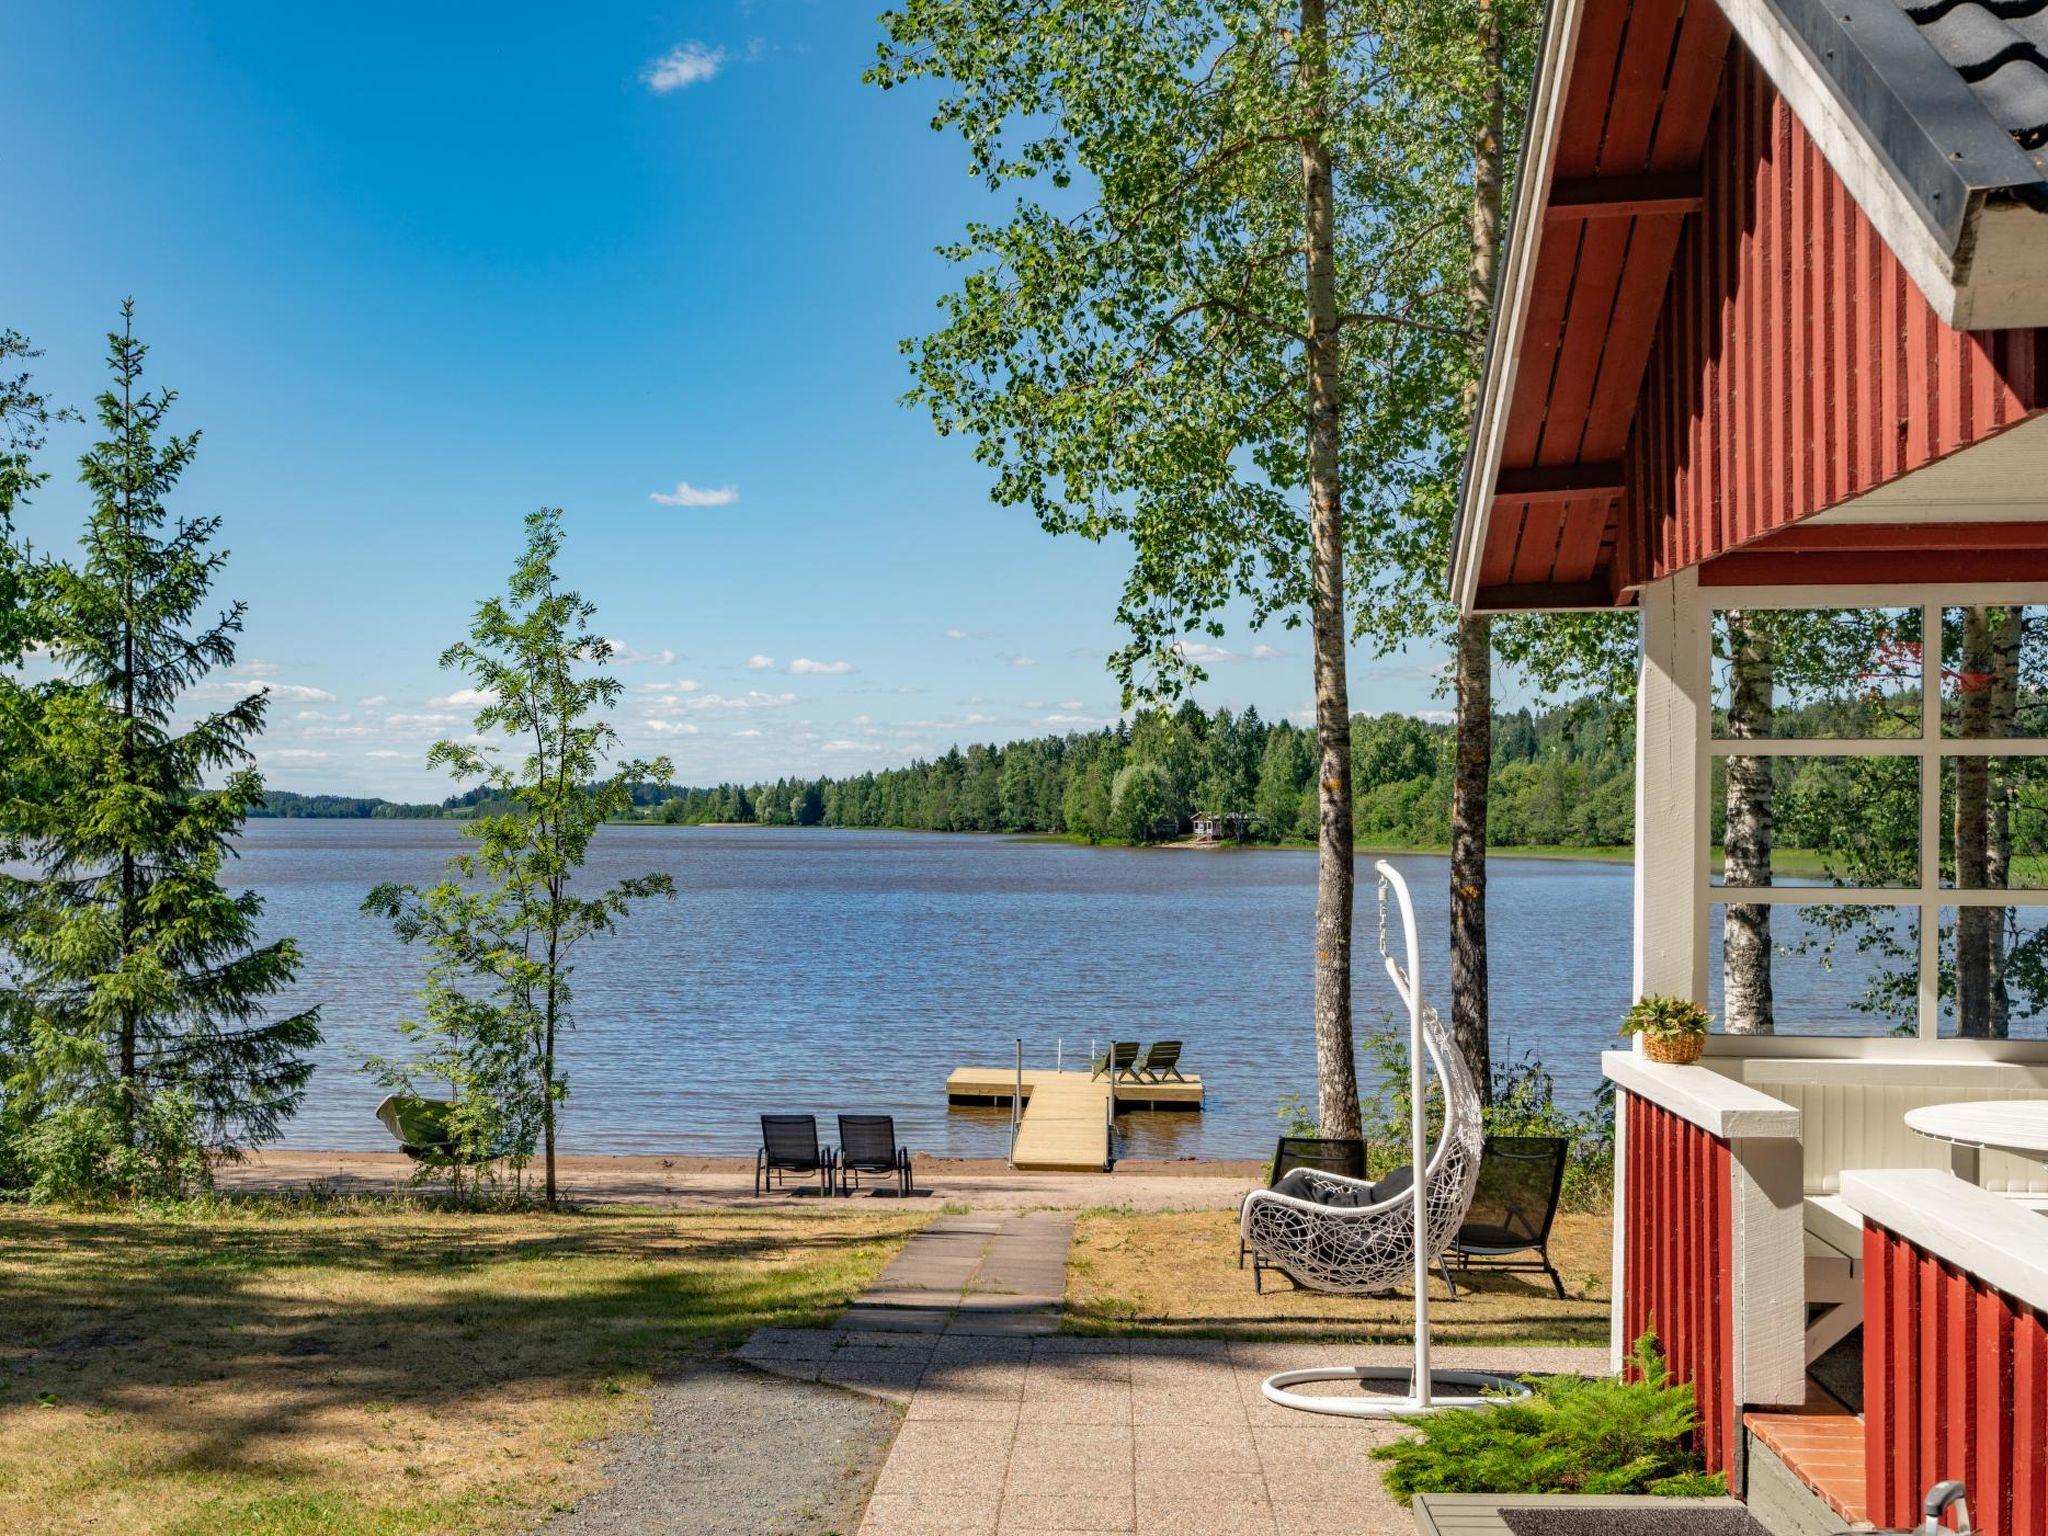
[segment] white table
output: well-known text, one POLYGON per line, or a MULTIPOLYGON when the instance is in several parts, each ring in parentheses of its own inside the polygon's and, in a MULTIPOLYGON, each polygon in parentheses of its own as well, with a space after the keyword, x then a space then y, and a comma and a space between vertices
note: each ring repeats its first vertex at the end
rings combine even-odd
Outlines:
POLYGON ((1973 1185, 1979 1181, 1980 1151, 1990 1148, 2048 1162, 2048 1100, 1961 1101, 1908 1110, 1903 1118, 1908 1128, 1926 1137, 1950 1143, 1952 1172, 1973 1185))

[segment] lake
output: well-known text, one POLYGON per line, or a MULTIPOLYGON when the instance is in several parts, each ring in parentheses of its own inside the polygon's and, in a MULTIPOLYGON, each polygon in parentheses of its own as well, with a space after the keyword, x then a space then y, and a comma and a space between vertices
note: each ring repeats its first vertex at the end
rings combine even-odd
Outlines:
MULTIPOLYGON (((562 1125, 568 1151, 751 1153, 762 1110, 890 1112, 912 1148, 945 1156, 1002 1156, 1007 1149, 1008 1111, 947 1109, 942 1085, 956 1065, 1008 1065, 1021 1038, 1027 1066, 1073 1063, 1110 1038, 1185 1040, 1184 1066, 1208 1085, 1204 1114, 1127 1114, 1119 1123, 1123 1157, 1250 1156, 1270 1151, 1281 1096, 1315 1088, 1309 1009, 1315 855, 1307 851, 1096 848, 986 836, 814 829, 615 827, 600 832, 588 869, 596 881, 659 870, 675 879, 677 899, 652 903, 581 956, 575 978, 577 1027, 563 1048, 571 1092, 562 1125)), ((310 1149, 388 1146, 371 1112, 382 1091, 359 1070, 365 1056, 394 1052, 424 961, 358 908, 379 881, 431 882, 463 840, 457 822, 252 821, 226 878, 263 894, 265 933, 295 935, 305 960, 292 1002, 320 1004, 326 1043, 287 1144, 310 1149)), ((1624 863, 1497 858, 1491 862, 1492 1027, 1496 1061, 1533 1051, 1553 1070, 1562 1098, 1585 1103, 1630 992, 1631 869, 1624 863)), ((1780 961, 1779 1012, 1830 1032, 1871 1029, 1843 1011, 1854 955, 1832 971, 1780 961)), ((1422 925, 1426 988, 1447 1009, 1447 860, 1402 854, 1422 925)), ((1396 999, 1380 965, 1370 860, 1361 860, 1354 998, 1360 1030, 1388 1018, 1396 999)), ((1781 908, 1781 943, 1798 920, 1781 908)))
MULTIPOLYGON (((606 827, 588 865, 595 880, 661 870, 676 881, 676 900, 652 903, 581 957, 575 981, 578 1025, 563 1049, 571 1086, 562 1141, 573 1152, 751 1153, 762 1110, 889 1111, 914 1149, 948 1156, 1003 1156, 1009 1111, 947 1109, 942 1085, 955 1065, 1008 1064, 1021 1037, 1027 1065, 1072 1064, 1108 1038, 1179 1038, 1208 1088, 1205 1113, 1125 1115, 1121 1156, 1254 1156, 1270 1149, 1280 1097, 1315 1088, 1309 1011, 1315 855, 1280 850, 1124 850, 979 836, 832 830, 606 827)), ((371 1112, 382 1092, 359 1068, 366 1055, 394 1052, 424 961, 358 908, 378 881, 430 882, 462 840, 457 822, 252 821, 226 878, 264 895, 264 932, 296 936, 305 958, 292 1002, 320 1004, 325 1037, 314 1078, 285 1143, 307 1149, 388 1146, 371 1112)), ((1590 1092, 1629 990, 1630 877, 1626 864, 1496 859, 1490 901, 1496 1055, 1537 1051, 1575 1101, 1590 1092)), ((1425 980, 1444 1007, 1447 863, 1442 857, 1401 856, 1423 923, 1425 980)), ((1362 865, 1356 994, 1360 1026, 1377 1021, 1395 1002, 1379 961, 1369 863, 1362 865)))

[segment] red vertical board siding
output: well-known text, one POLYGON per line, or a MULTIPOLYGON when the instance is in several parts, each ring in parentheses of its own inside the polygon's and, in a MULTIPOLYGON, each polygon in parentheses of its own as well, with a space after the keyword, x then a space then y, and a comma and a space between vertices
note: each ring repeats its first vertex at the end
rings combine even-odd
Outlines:
POLYGON ((1867 1508, 1874 1523, 1902 1527, 1917 1524, 1921 1497, 1931 1484, 1947 1478, 1965 1479, 1979 1536, 2048 1536, 2048 1316, 1883 1228, 1866 1224, 1864 1235, 1864 1391, 1867 1508))
MULTIPOLYGON (((1738 42, 1730 52, 1702 156, 1702 208, 1684 222, 1623 457, 1629 466, 1628 582, 1642 582, 1703 561, 1934 461, 2048 406, 2041 330, 1957 332, 1934 312, 1765 75, 1738 42)), ((1564 446, 1544 442, 1547 460, 1564 446)))
POLYGON ((1732 1173, 1729 1145, 1641 1098, 1622 1094, 1628 1145, 1623 1245, 1625 1329, 1630 1342, 1654 1329, 1673 1377, 1694 1383, 1700 1421, 1697 1446, 1708 1469, 1733 1473, 1737 1408, 1733 1376, 1732 1173))

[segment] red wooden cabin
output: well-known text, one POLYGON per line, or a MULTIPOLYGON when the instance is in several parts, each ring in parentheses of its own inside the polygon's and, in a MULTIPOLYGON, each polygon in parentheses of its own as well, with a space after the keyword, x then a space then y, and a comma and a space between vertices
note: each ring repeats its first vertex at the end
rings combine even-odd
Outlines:
MULTIPOLYGON (((1636 608, 1640 632, 1635 975, 1638 993, 1684 993, 1765 1032, 1716 1034, 1698 1066, 1664 1066, 1627 1051, 1604 1058, 1619 1093, 1615 1346, 1653 1325, 1702 1404, 1701 1449, 1778 1529, 1823 1529, 1846 1518, 1909 1524, 1929 1482, 1968 1478, 1980 1531, 2048 1534, 2048 1164, 1997 1149, 1965 1160, 1903 1122, 1933 1104, 2048 1100, 2048 1007, 2000 968, 1990 1015, 1964 999, 1980 983, 1957 947, 1977 933, 2009 959, 2048 934, 2048 880, 2023 859, 1963 860, 1962 785, 2048 763, 2048 709, 2037 684, 2001 715, 1976 709, 1993 674, 1973 658, 1988 624, 2043 653, 2012 674, 2048 677, 2048 434, 2048 0, 1552 0, 1455 543, 1453 588, 1467 612, 1636 608), (1907 850, 1887 868, 1729 859, 1715 829, 1735 762, 1890 782, 1907 850), (1865 658, 1852 686, 1815 700, 1792 697, 1810 655, 1779 652, 1764 732, 1733 724, 1728 636, 1760 613, 1805 636, 1853 635, 1865 658), (1761 912, 1773 937, 1729 1007, 1730 932, 1751 943, 1761 912), (1861 1370, 1841 1368, 1861 1330, 1861 1370)), ((2009 854, 2020 803, 2006 798, 1996 837, 2009 854)))

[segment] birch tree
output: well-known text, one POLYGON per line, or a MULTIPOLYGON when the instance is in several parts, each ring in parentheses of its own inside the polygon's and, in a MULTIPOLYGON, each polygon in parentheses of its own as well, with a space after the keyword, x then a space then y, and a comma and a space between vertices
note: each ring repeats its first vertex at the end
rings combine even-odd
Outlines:
POLYGON ((1359 1121, 1351 1013, 1354 858, 1347 643, 1355 633, 1346 560, 1363 556, 1368 591, 1412 612, 1402 528, 1438 468, 1470 336, 1463 287, 1455 283, 1466 209, 1445 191, 1463 174, 1462 102, 1445 58, 1460 16, 1444 6, 1320 0, 913 0, 885 14, 875 84, 935 87, 934 128, 960 135, 973 175, 1012 203, 1002 222, 976 222, 943 254, 961 270, 936 331, 906 344, 917 402, 943 433, 964 433, 995 476, 994 499, 1031 509, 1050 532, 1126 541, 1133 557, 1117 615, 1130 639, 1111 659, 1127 698, 1175 695, 1204 674, 1182 642, 1224 633, 1226 617, 1308 629, 1317 734, 1318 873, 1313 1011, 1322 1131, 1355 1136, 1359 1121))

